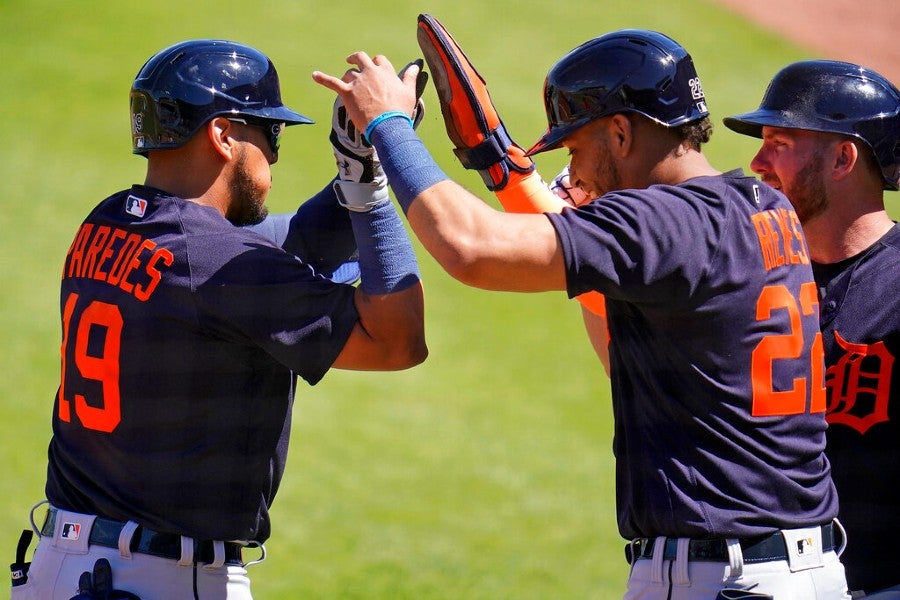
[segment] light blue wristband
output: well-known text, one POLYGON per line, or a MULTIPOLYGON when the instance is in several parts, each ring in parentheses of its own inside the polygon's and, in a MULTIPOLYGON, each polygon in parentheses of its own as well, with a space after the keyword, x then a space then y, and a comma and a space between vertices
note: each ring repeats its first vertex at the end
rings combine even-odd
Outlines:
POLYGON ((366 128, 363 134, 363 138, 367 145, 371 146, 371 135, 373 130, 382 122, 388 119, 398 117, 405 118, 409 123, 412 128, 413 124, 413 120, 409 115, 401 111, 387 111, 372 119, 366 128))

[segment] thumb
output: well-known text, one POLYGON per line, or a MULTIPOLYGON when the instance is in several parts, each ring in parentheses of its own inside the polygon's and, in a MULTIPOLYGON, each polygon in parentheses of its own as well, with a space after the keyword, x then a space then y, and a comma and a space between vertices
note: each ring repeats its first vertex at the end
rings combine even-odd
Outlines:
POLYGON ((416 85, 417 89, 417 98, 421 95, 418 84, 420 74, 425 75, 421 72, 424 65, 423 59, 418 58, 407 64, 400 72, 399 76, 406 86, 416 85))

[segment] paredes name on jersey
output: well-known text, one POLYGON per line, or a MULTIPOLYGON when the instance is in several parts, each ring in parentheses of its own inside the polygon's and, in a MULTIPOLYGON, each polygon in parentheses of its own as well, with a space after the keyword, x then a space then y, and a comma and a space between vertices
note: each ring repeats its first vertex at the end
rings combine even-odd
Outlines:
POLYGON ((103 225, 99 226, 92 223, 84 223, 78 232, 68 252, 62 278, 79 277, 102 281, 117 287, 141 301, 149 299, 161 279, 161 269, 172 265, 174 261, 173 254, 167 248, 157 247, 157 243, 136 233, 103 225), (139 281, 129 280, 133 277, 143 279, 139 281))

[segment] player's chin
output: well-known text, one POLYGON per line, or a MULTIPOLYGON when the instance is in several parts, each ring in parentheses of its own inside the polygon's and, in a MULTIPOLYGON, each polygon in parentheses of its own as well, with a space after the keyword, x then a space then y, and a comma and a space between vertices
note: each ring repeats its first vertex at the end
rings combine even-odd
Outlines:
POLYGON ((240 209, 227 217, 230 222, 237 226, 247 226, 259 224, 267 217, 269 212, 268 207, 264 204, 264 200, 261 199, 257 201, 249 201, 241 204, 240 209))

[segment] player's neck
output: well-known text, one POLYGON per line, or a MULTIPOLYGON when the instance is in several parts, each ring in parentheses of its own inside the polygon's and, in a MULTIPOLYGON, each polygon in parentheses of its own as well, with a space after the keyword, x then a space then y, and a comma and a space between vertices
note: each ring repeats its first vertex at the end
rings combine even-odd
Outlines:
POLYGON ((833 203, 822 213, 803 223, 803 227, 812 260, 821 264, 831 264, 857 255, 870 247, 880 239, 893 227, 894 223, 882 206, 868 209, 864 208, 844 208, 851 204, 845 201, 842 205, 833 203))
POLYGON ((703 153, 697 150, 685 149, 683 147, 673 152, 648 170, 648 176, 650 180, 650 185, 657 184, 677 185, 696 177, 720 175, 720 171, 714 168, 703 153))
POLYGON ((162 190, 184 199, 207 205, 213 205, 207 198, 222 197, 218 188, 221 184, 221 164, 211 165, 206 161, 198 161, 196 155, 176 149, 153 152, 148 159, 148 167, 145 181, 146 185, 162 190))

